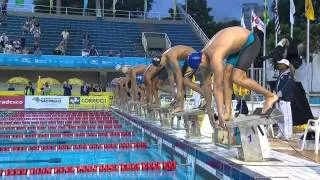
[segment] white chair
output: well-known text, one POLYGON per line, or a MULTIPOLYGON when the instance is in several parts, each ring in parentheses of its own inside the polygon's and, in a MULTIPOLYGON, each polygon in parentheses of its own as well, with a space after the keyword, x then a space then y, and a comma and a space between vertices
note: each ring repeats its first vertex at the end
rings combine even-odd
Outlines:
POLYGON ((315 133, 315 153, 318 154, 319 144, 320 128, 320 115, 319 118, 315 120, 311 119, 312 120, 308 120, 307 127, 305 130, 304 135, 303 141, 301 146, 301 150, 303 150, 306 142, 306 137, 308 132, 310 131, 314 131, 315 133))

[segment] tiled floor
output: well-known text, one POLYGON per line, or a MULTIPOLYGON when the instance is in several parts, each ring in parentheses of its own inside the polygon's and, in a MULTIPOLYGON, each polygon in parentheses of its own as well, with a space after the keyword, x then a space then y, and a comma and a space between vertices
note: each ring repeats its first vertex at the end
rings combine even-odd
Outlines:
MULTIPOLYGON (((154 126, 176 138, 185 140, 193 143, 199 146, 201 150, 206 152, 210 154, 212 153, 232 161, 269 178, 277 180, 284 179, 303 179, 307 180, 316 179, 320 180, 320 164, 307 160, 307 158, 301 158, 297 152, 290 150, 288 144, 278 140, 269 140, 272 148, 274 148, 274 150, 264 152, 264 158, 268 158, 272 159, 271 161, 261 162, 244 162, 237 159, 237 149, 234 148, 229 150, 224 148, 218 147, 211 143, 212 139, 209 134, 206 134, 205 137, 193 139, 186 139, 186 134, 185 130, 180 130, 164 129, 160 127, 160 123, 152 121, 150 125, 154 126)), ((303 152, 306 156, 308 155, 312 157, 310 152, 303 152)), ((297 144, 297 143, 293 141, 289 144, 297 144)), ((294 145, 295 149, 299 149, 296 145, 294 145)), ((319 163, 319 156, 317 156, 318 159, 316 159, 319 163)))

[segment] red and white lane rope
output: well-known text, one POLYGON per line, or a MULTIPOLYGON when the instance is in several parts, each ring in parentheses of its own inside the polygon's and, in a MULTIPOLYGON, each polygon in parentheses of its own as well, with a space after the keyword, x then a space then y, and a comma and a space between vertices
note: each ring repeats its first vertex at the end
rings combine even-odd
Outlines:
POLYGON ((168 161, 164 162, 151 162, 131 163, 109 164, 91 165, 69 166, 52 167, 36 168, 22 168, 6 169, 0 170, 1 177, 10 176, 20 176, 27 175, 25 176, 38 175, 45 175, 52 174, 50 175, 61 174, 66 174, 89 173, 96 173, 113 172, 117 172, 140 171, 158 171, 163 170, 168 171, 172 171, 176 170, 177 165, 175 161, 168 161))
POLYGON ((96 129, 94 130, 100 129, 104 130, 105 129, 117 129, 122 128, 122 125, 117 123, 117 124, 98 125, 66 125, 48 126, 9 126, 0 126, 0 130, 6 131, 7 130, 77 130, 80 129, 78 130, 96 129))
POLYGON ((134 136, 134 133, 132 132, 78 132, 76 133, 42 133, 22 134, 0 134, 0 139, 16 139, 35 138, 90 138, 97 137, 95 138, 102 137, 127 137, 134 136))
POLYGON ((76 144, 70 145, 72 144, 66 145, 54 145, 34 146, 20 146, 4 147, 0 147, 0 152, 13 152, 20 151, 18 152, 25 151, 65 151, 72 150, 70 151, 77 150, 97 150, 97 149, 101 150, 122 149, 146 149, 148 145, 144 142, 124 142, 122 143, 118 143, 98 144, 76 144))
POLYGON ((97 121, 93 120, 87 121, 53 121, 49 121, 43 120, 45 121, 4 121, 0 122, 0 125, 17 125, 40 124, 106 124, 119 123, 119 121, 115 120, 101 120, 97 121))

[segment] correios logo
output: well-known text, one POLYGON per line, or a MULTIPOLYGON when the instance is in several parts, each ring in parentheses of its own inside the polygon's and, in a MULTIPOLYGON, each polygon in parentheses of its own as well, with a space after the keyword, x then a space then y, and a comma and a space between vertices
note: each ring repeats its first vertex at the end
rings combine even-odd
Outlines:
POLYGON ((22 101, 18 101, 8 100, 0 100, 0 104, 5 105, 21 105, 25 102, 22 101))
POLYGON ((80 104, 80 97, 70 97, 69 100, 69 104, 80 104))

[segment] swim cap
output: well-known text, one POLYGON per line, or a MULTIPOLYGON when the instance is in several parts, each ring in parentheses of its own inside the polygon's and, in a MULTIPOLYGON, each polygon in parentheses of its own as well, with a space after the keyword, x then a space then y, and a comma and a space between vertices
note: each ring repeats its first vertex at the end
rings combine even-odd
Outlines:
POLYGON ((116 72, 117 71, 120 71, 121 67, 121 65, 117 64, 115 67, 116 72))
POLYGON ((130 65, 124 65, 121 69, 122 73, 127 74, 125 73, 129 73, 128 72, 131 67, 130 65))
POLYGON ((188 66, 195 70, 198 69, 201 62, 202 56, 202 52, 193 52, 195 53, 191 53, 188 57, 188 61, 187 59, 188 66))
POLYGON ((143 84, 144 82, 144 76, 142 75, 137 75, 136 78, 136 83, 139 84, 143 84))
POLYGON ((155 66, 159 66, 161 58, 162 57, 154 57, 150 60, 152 60, 152 64, 155 66))

